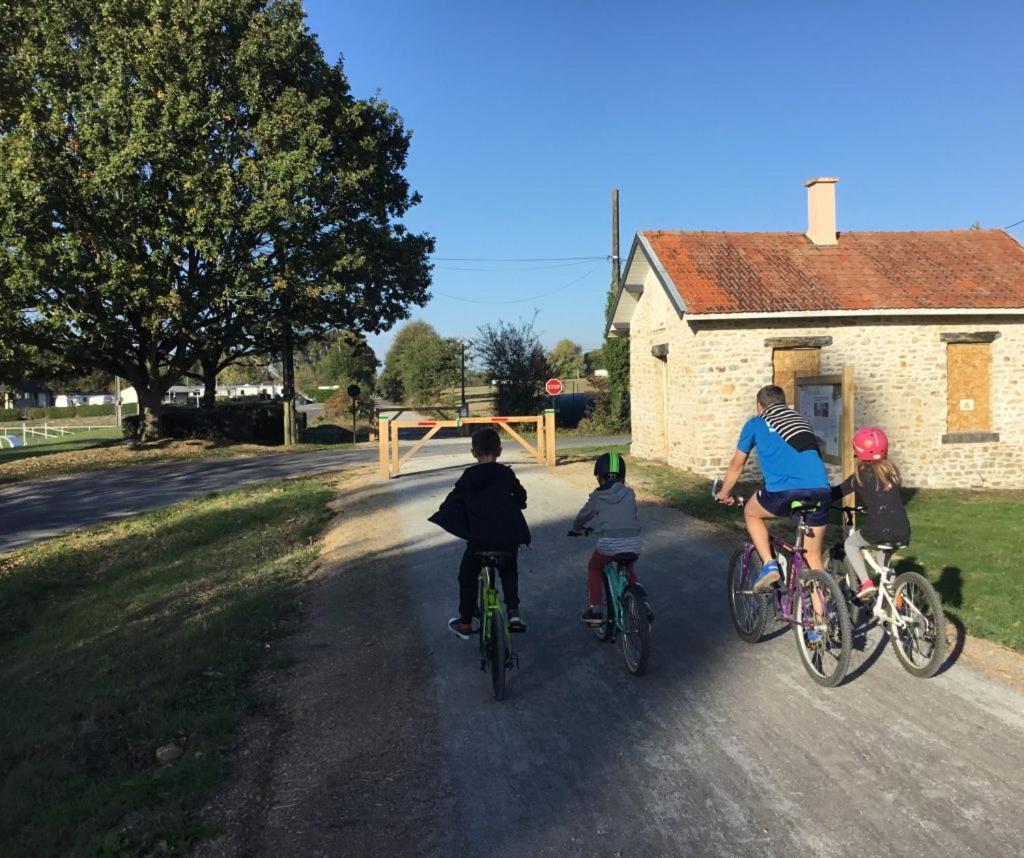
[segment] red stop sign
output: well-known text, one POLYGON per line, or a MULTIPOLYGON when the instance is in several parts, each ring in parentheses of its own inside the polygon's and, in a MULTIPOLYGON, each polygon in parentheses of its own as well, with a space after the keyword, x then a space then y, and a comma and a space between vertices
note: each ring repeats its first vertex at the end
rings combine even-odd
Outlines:
POLYGON ((562 381, 557 378, 551 378, 546 382, 545 387, 547 394, 554 396, 560 394, 564 388, 562 381))

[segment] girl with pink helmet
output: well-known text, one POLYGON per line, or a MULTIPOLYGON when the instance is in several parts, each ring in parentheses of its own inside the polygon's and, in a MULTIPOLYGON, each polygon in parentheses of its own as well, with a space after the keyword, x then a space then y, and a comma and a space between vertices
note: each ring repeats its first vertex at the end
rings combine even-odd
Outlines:
POLYGON ((904 546, 910 543, 910 526, 900 491, 902 482, 899 470, 888 458, 888 439, 883 430, 877 427, 863 427, 856 432, 853 439, 853 447, 856 459, 854 471, 842 484, 831 489, 833 500, 855 492, 859 504, 867 510, 867 520, 863 527, 852 532, 845 541, 846 556, 859 582, 858 596, 863 600, 869 599, 878 590, 870 577, 861 550, 881 544, 904 546))

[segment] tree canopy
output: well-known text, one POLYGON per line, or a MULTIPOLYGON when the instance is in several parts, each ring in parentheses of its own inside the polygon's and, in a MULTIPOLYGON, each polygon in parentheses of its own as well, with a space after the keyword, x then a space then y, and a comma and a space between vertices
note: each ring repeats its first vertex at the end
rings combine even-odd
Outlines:
POLYGON ((551 373, 555 376, 563 379, 568 378, 579 378, 583 373, 585 365, 583 351, 581 346, 569 339, 563 339, 556 343, 548 354, 547 358, 551 373))
POLYGON ((550 373, 547 358, 536 334, 532 320, 517 325, 502 321, 480 327, 474 343, 475 353, 488 371, 496 387, 496 407, 499 414, 505 415, 534 413, 541 403, 544 383, 550 373))
POLYGON ((306 25, 300 0, 107 0, 26 0, 8 6, 0 30, 5 62, 0 67, 0 273, 5 281, 0 300, 25 328, 22 342, 52 351, 76 367, 116 373, 135 385, 146 416, 147 436, 154 436, 160 399, 167 388, 199 362, 205 375, 246 354, 273 350, 286 323, 297 344, 341 328, 378 332, 426 301, 433 240, 406 230, 399 220, 419 199, 403 177, 410 137, 397 112, 382 100, 354 98, 340 63, 329 65, 306 25))
POLYGON ((444 390, 452 388, 459 383, 461 368, 460 342, 456 339, 443 337, 428 323, 419 320, 406 323, 399 329, 385 358, 385 366, 378 382, 379 392, 389 401, 422 405, 436 403, 444 390))

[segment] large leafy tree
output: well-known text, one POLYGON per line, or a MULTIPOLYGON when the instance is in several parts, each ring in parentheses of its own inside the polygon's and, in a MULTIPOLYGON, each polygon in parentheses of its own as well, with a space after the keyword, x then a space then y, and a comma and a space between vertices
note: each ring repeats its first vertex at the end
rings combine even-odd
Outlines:
POLYGON ((480 327, 474 343, 475 354, 488 371, 497 388, 496 405, 499 415, 528 414, 535 412, 543 398, 543 385, 550 372, 547 358, 536 334, 532 320, 514 324, 502 321, 480 327))
POLYGON ((456 339, 443 337, 428 323, 419 320, 406 323, 397 333, 385 358, 385 367, 378 381, 378 387, 382 395, 390 401, 422 405, 437 403, 444 390, 451 389, 458 384, 461 367, 460 356, 460 342, 456 339))
POLYGON ((21 309, 35 340, 77 366, 119 374, 136 386, 145 417, 144 437, 155 437, 160 400, 168 387, 198 364, 209 383, 220 368, 248 354, 270 351, 285 337, 297 344, 336 328, 382 331, 427 299, 431 238, 407 232, 399 220, 418 199, 402 176, 410 138, 397 113, 383 101, 354 99, 341 66, 328 64, 306 26, 300 0, 20 0, 0 14, 0 250, 11 293, 27 296, 21 309))
POLYGON ((560 378, 577 378, 582 375, 584 368, 584 356, 581 346, 569 339, 564 339, 557 342, 548 354, 547 358, 550 369, 553 375, 560 378))

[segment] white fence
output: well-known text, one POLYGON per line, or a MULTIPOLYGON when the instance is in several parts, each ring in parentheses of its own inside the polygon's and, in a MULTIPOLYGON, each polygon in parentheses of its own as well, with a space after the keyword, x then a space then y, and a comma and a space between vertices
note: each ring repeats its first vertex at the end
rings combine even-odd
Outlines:
POLYGON ((30 425, 26 422, 14 425, 0 426, 0 449, 43 443, 49 440, 84 434, 90 434, 96 430, 108 430, 114 427, 99 425, 77 425, 71 426, 51 425, 46 421, 30 425))

